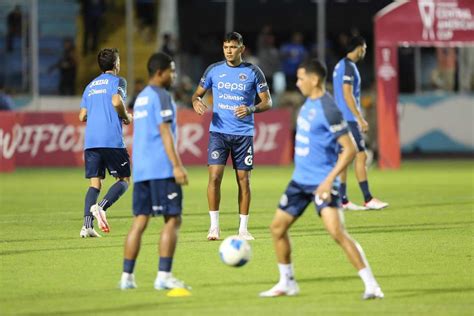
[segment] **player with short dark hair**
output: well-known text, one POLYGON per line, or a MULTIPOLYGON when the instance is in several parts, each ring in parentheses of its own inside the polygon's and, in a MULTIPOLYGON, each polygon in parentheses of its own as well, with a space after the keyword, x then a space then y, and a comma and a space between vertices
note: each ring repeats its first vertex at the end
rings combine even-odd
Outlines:
POLYGON ((154 284, 155 289, 159 290, 177 288, 189 288, 181 281, 173 277, 171 273, 173 258, 176 247, 181 220, 183 196, 181 186, 188 183, 187 173, 182 164, 177 148, 177 120, 176 105, 168 91, 176 75, 174 62, 170 56, 164 53, 155 53, 149 59, 147 66, 150 78, 148 84, 138 96, 134 104, 133 169, 134 190, 133 195, 133 210, 134 218, 132 226, 125 240, 123 271, 120 284, 121 289, 129 289, 136 288, 135 278, 133 273, 136 260, 140 249, 141 239, 151 215, 163 215, 165 223, 160 236, 159 245, 159 259, 158 274, 154 284))
POLYGON ((211 223, 207 238, 212 241, 220 238, 219 218, 220 188, 226 162, 230 154, 234 168, 239 189, 238 200, 240 221, 239 236, 247 240, 255 239, 248 231, 247 225, 251 195, 250 186, 250 176, 253 166, 254 150, 253 146, 254 124, 254 113, 264 112, 271 108, 272 102, 264 74, 257 66, 243 61, 242 56, 245 49, 242 36, 236 32, 231 32, 225 35, 223 43, 223 51, 225 60, 211 65, 207 68, 198 87, 192 97, 193 108, 200 116, 206 111, 207 106, 202 99, 207 90, 212 89, 213 99, 213 114, 211 123, 208 150, 208 161, 209 179, 207 193, 211 223))
POLYGON ((124 104, 126 97, 127 84, 124 78, 118 76, 120 69, 120 59, 118 50, 114 48, 107 48, 100 51, 98 55, 98 63, 102 73, 87 85, 83 94, 79 116, 80 121, 86 122, 84 150, 85 173, 86 178, 90 179, 90 186, 86 194, 84 212, 84 224, 80 233, 80 237, 101 237, 93 228, 93 216, 97 219, 99 227, 102 231, 108 233, 110 228, 106 218, 106 210, 119 199, 122 194, 127 190, 130 176, 130 159, 123 138, 122 123, 129 125, 132 121, 132 115, 127 112, 124 104), (106 168, 117 181, 110 188, 100 203, 96 204, 102 185, 106 168))
POLYGON ((299 288, 295 280, 291 258, 291 246, 288 231, 292 225, 303 213, 309 204, 313 201, 318 214, 322 219, 326 229, 333 239, 339 244, 354 267, 358 270, 359 274, 365 285, 364 299, 375 298, 382 298, 383 294, 371 271, 362 249, 358 243, 350 237, 344 227, 343 213, 339 211, 340 203, 337 188, 339 183, 337 177, 341 170, 349 164, 355 155, 355 148, 352 140, 348 133, 347 125, 330 94, 325 91, 326 68, 319 60, 311 60, 301 64, 297 71, 297 86, 303 94, 307 98, 300 110, 297 121, 297 130, 295 138, 295 153, 294 158, 295 168, 291 180, 282 196, 270 227, 274 243, 280 275, 280 281, 268 291, 260 293, 260 297, 270 297, 287 295, 292 296, 299 293, 299 288), (338 158, 337 143, 345 148, 338 158))
POLYGON ((373 197, 369 189, 366 165, 367 158, 365 142, 362 133, 368 132, 369 126, 362 113, 360 101, 361 91, 361 78, 358 70, 355 64, 365 57, 367 44, 362 36, 356 36, 351 39, 348 46, 346 57, 340 60, 335 67, 333 75, 333 86, 336 103, 348 124, 349 130, 355 140, 357 147, 357 153, 355 159, 355 171, 357 179, 365 201, 364 206, 360 206, 350 202, 347 196, 347 168, 343 169, 340 175, 341 180, 340 191, 343 208, 349 210, 381 209, 387 207, 388 203, 379 200, 373 197))

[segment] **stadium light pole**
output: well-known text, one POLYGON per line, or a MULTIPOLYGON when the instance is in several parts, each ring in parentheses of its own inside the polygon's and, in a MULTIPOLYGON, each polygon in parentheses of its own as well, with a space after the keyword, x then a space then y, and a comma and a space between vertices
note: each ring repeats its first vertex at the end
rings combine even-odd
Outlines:
POLYGON ((30 5, 30 30, 29 34, 30 40, 30 47, 31 69, 30 75, 31 91, 34 106, 39 110, 39 104, 38 100, 39 92, 39 77, 38 48, 38 42, 39 38, 38 33, 38 0, 31 0, 30 5))
POLYGON ((133 0, 126 0, 126 34, 127 56, 127 73, 128 89, 131 94, 135 93, 134 89, 135 85, 134 66, 134 58, 133 37, 134 29, 133 4, 133 0))
POLYGON ((316 17, 317 15, 316 28, 317 36, 316 36, 318 52, 318 59, 325 63, 325 50, 326 24, 325 19, 326 21, 326 0, 313 0, 314 3, 316 3, 316 17))
POLYGON ((225 27, 226 33, 228 33, 234 30, 234 25, 235 1, 233 0, 227 0, 226 3, 226 23, 225 27))

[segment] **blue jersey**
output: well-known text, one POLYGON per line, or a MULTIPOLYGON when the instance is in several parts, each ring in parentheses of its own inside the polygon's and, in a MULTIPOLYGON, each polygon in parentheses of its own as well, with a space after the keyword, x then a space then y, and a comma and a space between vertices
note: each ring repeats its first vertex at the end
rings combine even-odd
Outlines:
POLYGON ((111 74, 103 73, 88 84, 85 89, 82 97, 81 108, 87 109, 87 120, 86 124, 84 149, 95 148, 125 148, 122 130, 122 121, 115 109, 112 103, 112 96, 119 93, 125 102, 126 96, 126 81, 121 77, 111 74))
POLYGON ((234 110, 241 105, 245 105, 250 106, 254 105, 257 94, 268 90, 268 88, 264 74, 258 67, 252 64, 244 62, 235 67, 229 66, 225 60, 211 65, 207 68, 201 80, 200 85, 207 90, 212 88, 213 98, 213 115, 210 127, 210 131, 228 134, 246 136, 253 136, 254 132, 254 118, 253 114, 240 119, 234 115, 234 110))
POLYGON ((169 92, 162 88, 155 86, 148 85, 138 96, 134 104, 134 123, 133 146, 132 158, 133 176, 133 182, 139 182, 149 180, 164 179, 173 177, 173 168, 165 150, 159 129, 159 125, 163 123, 171 123, 171 127, 174 138, 176 142, 176 130, 177 126, 176 121, 176 106, 169 92))
POLYGON ((344 84, 349 84, 353 86, 353 94, 355 98, 357 107, 360 111, 361 80, 359 72, 355 64, 351 60, 347 58, 342 58, 335 67, 333 74, 333 83, 334 95, 337 105, 343 114, 343 118, 347 121, 357 121, 347 104, 344 98, 343 87, 344 84))
POLYGON ((347 122, 343 120, 342 116, 330 94, 328 93, 317 99, 313 99, 307 98, 300 110, 297 121, 297 128, 295 140, 295 152, 294 159, 295 167, 292 178, 296 183, 307 185, 319 185, 327 176, 334 167, 338 159, 337 140, 341 135, 348 133, 347 122))

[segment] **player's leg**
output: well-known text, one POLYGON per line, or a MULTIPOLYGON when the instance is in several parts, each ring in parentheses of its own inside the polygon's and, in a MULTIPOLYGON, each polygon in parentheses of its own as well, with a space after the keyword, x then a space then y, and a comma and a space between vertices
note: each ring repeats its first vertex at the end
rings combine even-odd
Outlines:
POLYGON ((239 218, 240 223, 239 226, 239 236, 244 239, 249 240, 254 240, 254 237, 248 232, 249 209, 251 200, 251 194, 250 181, 251 171, 253 168, 253 136, 232 136, 233 138, 231 150, 231 157, 235 171, 238 188, 238 196, 239 218))
POLYGON ((330 206, 322 207, 321 216, 326 229, 331 236, 341 247, 345 253, 352 265, 355 267, 365 286, 364 299, 373 298, 383 298, 383 294, 378 284, 373 275, 362 248, 356 241, 352 239, 343 226, 343 220, 341 219, 342 213, 336 207, 330 206))
POLYGON ((175 183, 173 179, 165 179, 161 180, 152 180, 152 197, 153 205, 160 205, 162 209, 160 212, 164 215, 164 225, 160 235, 159 246, 159 258, 158 273, 154 285, 155 289, 159 290, 177 288, 191 289, 181 281, 172 276, 172 269, 173 259, 177 244, 179 230, 181 226, 182 220, 181 216, 182 212, 182 198, 183 198, 181 186, 175 183))
POLYGON ((102 183, 101 182, 105 174, 105 167, 102 162, 99 154, 93 149, 88 149, 84 151, 85 169, 85 177, 89 179, 89 187, 85 196, 84 209, 84 221, 80 233, 80 237, 84 238, 91 237, 102 237, 94 230, 93 223, 93 216, 91 212, 91 207, 96 204, 101 188, 102 183))
POLYGON ((150 185, 150 181, 144 181, 134 183, 133 202, 133 211, 134 219, 129 232, 125 240, 124 253, 123 271, 120 284, 120 289, 127 289, 136 288, 135 280, 133 273, 136 261, 140 248, 142 235, 147 226, 150 216, 152 213, 152 201, 150 185))
POLYGON ((208 155, 208 166, 209 176, 207 192, 210 220, 210 227, 207 238, 209 240, 217 240, 220 238, 219 217, 219 212, 221 193, 220 189, 225 167, 230 151, 230 147, 228 142, 226 139, 227 135, 220 133, 210 132, 209 136, 208 155))

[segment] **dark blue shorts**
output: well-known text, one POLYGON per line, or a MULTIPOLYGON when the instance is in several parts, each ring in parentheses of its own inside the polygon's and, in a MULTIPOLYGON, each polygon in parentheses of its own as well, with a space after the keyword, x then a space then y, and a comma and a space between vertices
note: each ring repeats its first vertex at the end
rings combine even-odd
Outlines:
POLYGON ((107 169, 110 175, 117 178, 130 177, 130 159, 127 150, 124 148, 93 148, 84 150, 85 172, 85 178, 91 178, 96 177, 105 178, 105 170, 107 169))
POLYGON ((183 196, 181 186, 177 184, 173 178, 169 178, 167 179, 161 179, 138 182, 134 183, 133 202, 133 213, 135 216, 142 215, 150 215, 155 216, 159 215, 172 216, 178 216, 182 214, 182 202, 183 196))
POLYGON ((314 192, 318 186, 312 185, 303 185, 291 180, 286 189, 280 200, 278 207, 293 216, 298 217, 302 215, 310 202, 314 202, 319 217, 321 212, 325 207, 340 208, 340 200, 337 187, 332 189, 331 196, 331 200, 328 204, 327 202, 319 203, 315 199, 314 192))
POLYGON ((230 153, 234 169, 241 170, 253 170, 253 157, 254 153, 253 144, 253 136, 243 136, 226 134, 215 132, 210 132, 208 150, 208 165, 225 165, 230 153))
POLYGON ((366 149, 365 141, 359 126, 357 122, 352 121, 348 121, 348 126, 351 133, 355 141, 358 151, 359 152, 365 151, 366 149))

